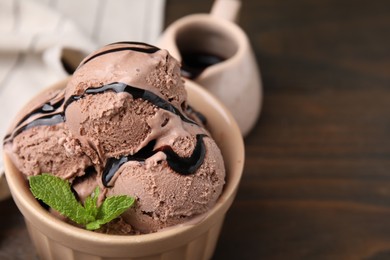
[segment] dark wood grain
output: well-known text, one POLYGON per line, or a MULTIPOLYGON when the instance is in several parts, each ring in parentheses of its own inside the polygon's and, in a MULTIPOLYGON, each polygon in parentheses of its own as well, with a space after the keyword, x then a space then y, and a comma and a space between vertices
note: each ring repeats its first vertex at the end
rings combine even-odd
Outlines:
MULTIPOLYGON (((239 24, 248 34, 261 69, 264 91, 264 102, 261 116, 256 126, 246 139, 246 162, 244 174, 237 197, 228 213, 215 254, 214 259, 390 259, 390 2, 386 0, 371 1, 353 0, 297 0, 293 1, 277 0, 244 0, 239 24)), ((21 217, 12 201, 8 200, 0 203, 0 259, 29 259, 32 249, 21 217)), ((209 11, 212 1, 200 0, 167 0, 166 25, 187 14, 209 11)))
MULTIPOLYGON (((273 0, 243 1, 240 25, 248 34, 260 65, 264 87, 264 103, 261 116, 255 128, 245 140, 247 153, 245 170, 237 198, 228 214, 215 255, 215 259, 390 259, 390 1, 293 1, 273 0)), ((172 20, 191 12, 192 5, 187 1, 170 1, 168 16, 172 20)), ((209 1, 194 1, 198 11, 207 12, 209 1)))

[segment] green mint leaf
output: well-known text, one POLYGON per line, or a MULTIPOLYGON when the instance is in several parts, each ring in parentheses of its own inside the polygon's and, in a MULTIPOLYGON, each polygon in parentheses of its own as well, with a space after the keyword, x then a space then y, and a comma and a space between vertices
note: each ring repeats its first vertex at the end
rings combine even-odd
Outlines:
POLYGON ((84 206, 80 203, 77 200, 71 189, 69 182, 58 177, 44 173, 45 174, 30 177, 29 180, 31 193, 38 199, 41 200, 56 211, 77 223, 85 226, 89 230, 94 230, 111 221, 120 215, 133 205, 135 199, 126 195, 107 197, 99 208, 97 207, 97 203, 100 191, 98 186, 92 194, 85 199, 84 206))
POLYGON ((95 220, 95 217, 90 214, 77 200, 71 190, 69 182, 58 177, 48 174, 41 174, 43 175, 33 176, 29 177, 30 188, 33 195, 38 199, 42 200, 46 204, 68 218, 79 224, 84 225, 95 220))
POLYGON ((86 229, 92 230, 100 228, 100 226, 109 222, 113 220, 118 217, 134 204, 135 199, 131 197, 124 195, 120 195, 122 196, 117 196, 107 197, 99 209, 98 213, 96 217, 96 221, 91 222, 86 225, 86 229))
POLYGON ((88 196, 84 202, 84 207, 89 214, 90 214, 95 220, 98 212, 97 202, 100 191, 98 186, 97 188, 96 186, 95 190, 91 196, 88 196))
POLYGON ((98 220, 94 220, 96 221, 91 222, 86 225, 86 229, 89 230, 95 230, 100 228, 101 226, 102 225, 106 223, 100 223, 102 222, 98 220))

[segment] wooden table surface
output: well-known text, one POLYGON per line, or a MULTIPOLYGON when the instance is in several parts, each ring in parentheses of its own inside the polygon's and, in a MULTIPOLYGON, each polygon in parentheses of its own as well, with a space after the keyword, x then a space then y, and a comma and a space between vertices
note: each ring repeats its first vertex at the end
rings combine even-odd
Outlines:
MULTIPOLYGON (((246 163, 244 173, 237 197, 228 213, 215 254, 215 259, 390 259, 390 2, 386 0, 379 1, 343 0, 297 0, 293 1, 277 0, 244 0, 239 24, 248 34, 260 67, 264 89, 264 101, 260 118, 254 129, 245 139, 246 151, 246 163)), ((0 203, 0 259, 36 259, 21 216, 11 199, 0 203)), ((212 1, 200 0, 183 1, 179 0, 167 0, 166 25, 187 14, 209 11, 212 1)))

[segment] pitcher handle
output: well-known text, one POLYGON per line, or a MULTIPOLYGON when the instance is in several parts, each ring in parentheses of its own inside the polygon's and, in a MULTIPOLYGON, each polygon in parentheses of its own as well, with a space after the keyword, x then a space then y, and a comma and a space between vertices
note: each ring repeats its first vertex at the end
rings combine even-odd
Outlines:
POLYGON ((215 0, 212 6, 210 14, 213 16, 227 20, 232 22, 236 22, 237 21, 241 5, 241 1, 237 0, 215 0))

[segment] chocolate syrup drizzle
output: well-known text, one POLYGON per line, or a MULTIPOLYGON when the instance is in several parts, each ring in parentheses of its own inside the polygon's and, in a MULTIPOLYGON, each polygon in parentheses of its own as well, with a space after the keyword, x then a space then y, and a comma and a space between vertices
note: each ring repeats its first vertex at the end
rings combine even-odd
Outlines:
POLYGON ((37 108, 25 116, 20 120, 16 126, 19 126, 25 121, 33 115, 36 114, 46 114, 54 112, 61 107, 64 101, 64 99, 63 98, 58 101, 54 103, 51 103, 51 101, 47 102, 48 103, 43 104, 43 106, 37 108))
POLYGON ((87 63, 92 60, 100 56, 111 53, 115 52, 131 50, 130 51, 142 52, 145 53, 150 53, 148 54, 154 53, 160 50, 159 48, 145 43, 139 42, 124 41, 122 42, 117 42, 109 45, 109 46, 119 44, 127 44, 132 46, 126 47, 120 47, 106 50, 95 54, 83 61, 78 67, 79 68, 87 63), (144 47, 137 47, 132 45, 139 45, 144 47))
POLYGON ((26 115, 22 120, 18 122, 17 126, 19 126, 29 118, 35 115, 43 114, 43 115, 21 127, 17 128, 13 133, 5 136, 4 142, 8 142, 10 141, 22 132, 32 127, 45 125, 48 126, 58 124, 66 121, 65 114, 66 108, 72 103, 83 98, 87 95, 99 94, 108 91, 114 91, 115 93, 124 92, 131 94, 134 100, 140 98, 148 101, 161 109, 168 111, 177 115, 185 122, 193 124, 197 124, 195 122, 185 116, 174 106, 167 101, 150 91, 135 87, 119 82, 114 82, 94 89, 93 87, 86 89, 82 95, 73 95, 66 100, 63 99, 51 105, 50 101, 26 115), (60 111, 60 109, 64 102, 64 109, 60 111))
POLYGON ((21 125, 27 120, 31 117, 37 114, 49 114, 54 112, 60 108, 64 102, 64 97, 53 103, 51 102, 57 98, 55 96, 53 99, 43 104, 42 106, 35 109, 28 114, 23 117, 16 125, 16 129, 12 134, 7 134, 4 138, 4 143, 12 140, 16 136, 22 132, 30 128, 35 126, 46 125, 51 126, 49 125, 54 125, 59 123, 64 122, 64 117, 63 113, 58 113, 51 115, 42 116, 39 118, 21 127, 18 127, 21 125))
POLYGON ((167 162, 171 169, 178 173, 182 175, 187 175, 192 174, 202 165, 205 155, 205 145, 203 141, 203 138, 208 136, 203 134, 197 134, 196 137, 196 145, 193 152, 190 157, 181 157, 169 146, 163 146, 158 148, 154 150, 156 140, 153 140, 144 147, 139 151, 133 155, 123 156, 116 158, 109 158, 104 169, 102 177, 102 182, 106 187, 110 187, 109 183, 115 174, 122 165, 130 161, 134 161, 143 162, 158 152, 161 151, 165 153, 167 158, 167 162))
POLYGON ((148 101, 161 109, 168 111, 175 114, 181 118, 185 122, 189 123, 196 124, 196 123, 185 116, 174 106, 169 102, 150 91, 132 86, 119 82, 115 82, 96 88, 89 88, 85 91, 83 95, 74 95, 69 98, 65 104, 65 108, 73 102, 82 98, 88 94, 97 94, 102 93, 108 91, 113 91, 116 93, 125 92, 131 95, 135 99, 141 98, 142 99, 148 101))
MULTIPOLYGON (((181 113, 180 110, 167 101, 150 91, 132 86, 119 82, 115 82, 97 87, 92 87, 85 90, 83 94, 79 95, 73 95, 66 100, 63 96, 59 101, 55 101, 59 98, 55 97, 41 106, 35 109, 21 119, 17 124, 13 133, 6 135, 3 143, 12 142, 15 137, 22 132, 32 127, 46 125, 46 126, 55 125, 66 121, 65 112, 68 106, 74 102, 83 98, 87 95, 92 95, 112 91, 116 93, 125 92, 131 95, 135 99, 140 98, 149 102, 160 108, 175 114, 180 117, 182 121, 193 124, 197 124, 181 113), (37 114, 37 118, 23 125, 28 119, 37 114)), ((181 157, 169 146, 164 146, 154 149, 157 140, 153 140, 139 151, 133 155, 129 155, 118 158, 109 158, 103 170, 102 181, 106 188, 120 166, 129 161, 136 161, 143 162, 148 158, 160 151, 166 153, 167 162, 171 169, 182 175, 192 174, 202 165, 206 151, 203 138, 208 135, 198 134, 196 137, 196 145, 192 154, 190 157, 181 157)), ((95 58, 110 53, 128 50, 149 53, 158 52, 159 48, 148 44, 136 42, 119 42, 110 45, 121 44, 128 44, 132 46, 114 48, 100 52, 88 58, 78 66, 80 67, 95 58), (135 44, 143 47, 133 46, 135 44)), ((192 108, 187 108, 193 112, 192 108)), ((205 120, 202 116, 201 121, 205 120)))
MULTIPOLYGON (((178 109, 168 102, 155 94, 149 91, 118 82, 114 82, 97 88, 89 88, 81 95, 74 95, 65 101, 64 98, 52 104, 50 101, 26 115, 22 120, 18 122, 17 126, 22 125, 24 121, 35 115, 43 114, 40 117, 16 129, 13 133, 6 136, 3 143, 9 142, 19 134, 24 131, 35 126, 48 125, 53 125, 61 123, 65 121, 65 109, 72 103, 81 99, 87 95, 92 95, 107 92, 105 91, 124 92, 129 93, 135 99, 141 98, 150 102, 160 108, 168 111, 177 115, 186 123, 197 124, 183 115, 178 109), (64 103, 63 110, 61 108, 64 103)), ((120 166, 129 161, 144 161, 159 151, 163 151, 166 155, 168 165, 176 172, 182 175, 186 175, 194 173, 200 167, 203 162, 205 154, 205 146, 202 138, 207 135, 199 134, 196 136, 197 142, 191 157, 181 157, 169 146, 163 146, 154 150, 155 140, 152 141, 134 155, 123 156, 119 158, 109 158, 103 171, 102 180, 103 184, 108 188, 108 184, 120 167, 120 166)))

